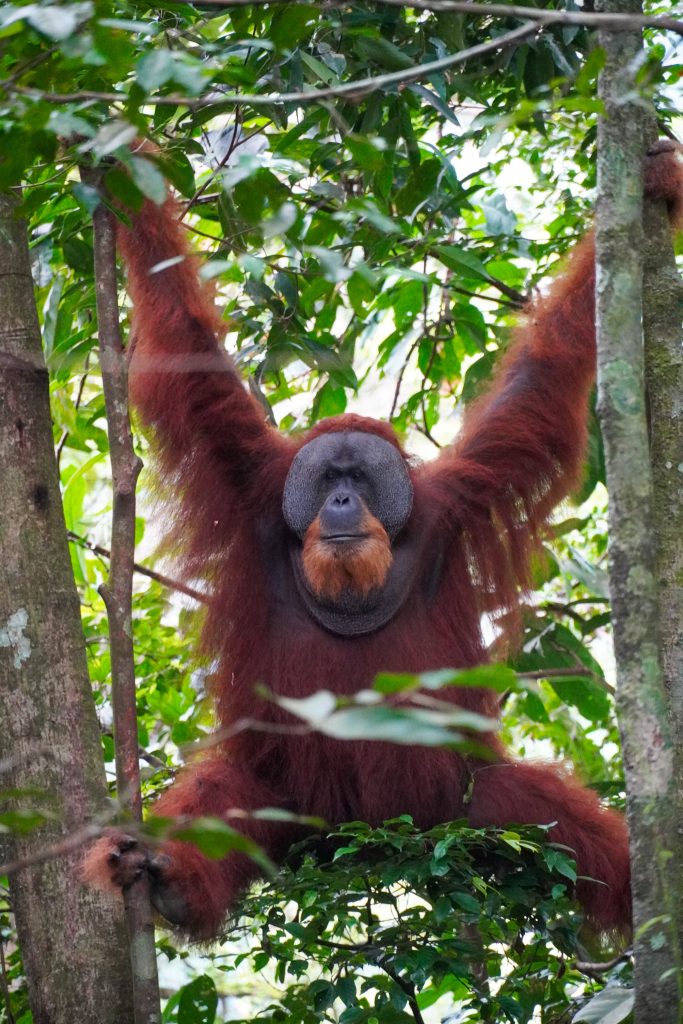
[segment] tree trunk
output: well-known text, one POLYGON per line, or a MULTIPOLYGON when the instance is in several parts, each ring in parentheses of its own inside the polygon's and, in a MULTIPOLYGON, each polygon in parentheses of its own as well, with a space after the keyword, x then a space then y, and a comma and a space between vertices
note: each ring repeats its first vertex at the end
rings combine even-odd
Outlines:
MULTIPOLYGON (((68 550, 52 436, 47 372, 43 361, 25 227, 15 216, 16 200, 0 194, 0 317, 0 464, 2 468, 2 517, 0 521, 0 562, 2 569, 0 608, 0 760, 9 759, 10 767, 2 777, 2 789, 38 789, 44 796, 30 798, 32 804, 54 811, 56 816, 25 836, 15 836, 9 845, 12 858, 28 862, 10 875, 10 894, 29 985, 34 1024, 126 1024, 132 1020, 131 979, 122 908, 80 884, 77 871, 82 849, 69 849, 63 856, 39 860, 41 851, 75 834, 105 806, 106 790, 98 726, 90 690, 78 602, 68 550)), ((15 797, 10 808, 30 806, 28 797, 15 797)))
MULTIPOLYGON (((605 445, 607 480, 610 497, 610 577, 617 672, 617 702, 624 754, 630 834, 635 941, 635 1024, 672 1024, 681 1020, 681 963, 678 924, 680 907, 675 854, 681 809, 674 768, 675 758, 660 661, 659 640, 660 625, 655 567, 656 541, 644 385, 642 315, 642 171, 648 115, 643 103, 625 101, 638 92, 633 76, 641 48, 640 33, 600 33, 607 60, 599 87, 606 111, 599 121, 598 196, 596 231, 596 312, 598 335, 598 408, 605 445)), ((600 10, 628 13, 641 10, 635 0, 602 0, 600 10)))
MULTIPOLYGON (((662 205, 648 202, 644 211, 645 235, 644 298, 643 321, 644 327, 646 391, 648 403, 651 465, 653 478, 653 505, 656 542, 655 571, 659 600, 659 637, 660 657, 674 749, 674 774, 677 782, 679 822, 683 815, 683 332, 681 328, 681 307, 683 303, 683 284, 676 265, 668 219, 662 205)), ((683 894, 683 831, 679 828, 672 837, 676 844, 672 862, 674 891, 683 894)), ((679 904, 677 927, 679 950, 683 948, 683 910, 679 904)))
MULTIPOLYGON (((111 557, 108 581, 99 588, 107 609, 110 641, 112 702, 116 760, 117 792, 120 804, 138 821, 142 820, 132 607, 135 537, 136 485, 142 463, 135 453, 129 416, 127 362, 120 331, 117 289, 115 222, 113 216, 102 203, 93 215, 94 262, 99 345, 112 471, 113 499, 111 557)), ((161 1018, 155 939, 154 916, 150 896, 150 879, 145 871, 122 893, 132 958, 134 1012, 136 1024, 158 1024, 161 1018)))
POLYGON ((679 768, 683 771, 683 543, 683 356, 683 332, 681 328, 681 305, 683 301, 683 283, 676 267, 668 219, 661 204, 647 203, 645 210, 645 245, 644 304, 645 366, 648 403, 651 458, 653 478, 655 530, 657 539, 656 572, 660 601, 660 626, 662 667, 669 704, 675 748, 681 755, 679 768))

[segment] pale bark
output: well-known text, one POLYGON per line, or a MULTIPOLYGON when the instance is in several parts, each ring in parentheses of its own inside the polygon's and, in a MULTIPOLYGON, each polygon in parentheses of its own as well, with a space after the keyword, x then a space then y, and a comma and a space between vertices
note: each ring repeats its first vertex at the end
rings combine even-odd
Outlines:
MULTIPOLYGON (((70 562, 53 445, 46 370, 43 359, 32 284, 25 227, 15 216, 16 201, 0 194, 0 463, 2 467, 2 502, 0 516, 0 708, 0 761, 8 758, 9 768, 2 774, 0 789, 40 790, 44 797, 15 797, 9 807, 37 805, 54 811, 57 817, 25 836, 14 836, 9 844, 10 857, 21 860, 77 831, 105 808, 106 790, 99 731, 90 690, 77 595, 70 562)), ((131 981, 122 911, 79 882, 78 865, 82 851, 75 849, 60 857, 24 866, 10 875, 10 893, 26 970, 34 1024, 125 1024, 132 1021, 131 981)))
MULTIPOLYGON (((681 811, 674 770, 675 757, 660 661, 658 593, 655 574, 656 540, 644 383, 642 316, 642 170, 649 114, 643 104, 626 99, 637 94, 633 75, 641 45, 640 35, 604 33, 599 37, 608 59, 600 81, 605 112, 599 123, 598 200, 596 231, 596 292, 598 339, 598 409, 605 445, 607 480, 610 497, 610 578, 617 671, 617 703, 624 755, 630 831, 635 940, 636 1024, 672 1024, 682 1019, 679 930, 680 894, 676 888, 676 830, 681 811)), ((632 0, 602 0, 601 11, 639 12, 639 5, 632 0)))

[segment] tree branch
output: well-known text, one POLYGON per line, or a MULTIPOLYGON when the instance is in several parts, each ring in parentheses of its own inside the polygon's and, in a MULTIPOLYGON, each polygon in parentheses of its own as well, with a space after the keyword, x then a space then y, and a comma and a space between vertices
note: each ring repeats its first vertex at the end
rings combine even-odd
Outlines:
MULTIPOLYGON (((194 588, 168 576, 134 561, 133 566, 134 571, 153 580, 166 588, 180 592, 200 603, 208 603, 207 596, 194 588)), ((107 559, 111 559, 111 551, 107 548, 88 539, 68 529, 67 534, 69 541, 91 551, 101 557, 107 559)))
MULTIPOLYGON (((461 14, 477 18, 523 18, 546 24, 580 25, 589 28, 609 28, 612 32, 629 31, 641 27, 652 27, 683 34, 683 21, 666 16, 648 16, 637 14, 579 11, 557 11, 517 5, 473 2, 469 0, 375 0, 384 5, 430 12, 461 14)), ((197 6, 224 8, 286 4, 292 0, 199 0, 197 6)), ((326 0, 325 7, 330 8, 345 6, 345 0, 326 0)), ((308 0, 296 0, 302 6, 308 0)), ((312 6, 319 5, 310 0, 312 6)))
POLYGON ((377 965, 385 972, 404 993, 413 1016, 417 1024, 425 1024, 417 999, 414 985, 407 979, 401 976, 393 967, 390 963, 388 957, 378 957, 376 960, 377 965))
MULTIPOLYGON (((643 55, 639 32, 627 35, 601 31, 599 41, 607 57, 598 88, 605 109, 598 122, 598 196, 596 220, 596 318, 598 353, 598 415, 605 445, 606 476, 609 495, 609 577, 617 673, 617 708, 623 747, 630 834, 635 956, 635 1024, 679 1024, 682 994, 681 907, 675 851, 680 820, 680 799, 674 769, 676 755, 666 711, 666 702, 658 646, 659 622, 651 461, 644 391, 642 312, 643 296, 642 165, 650 115, 640 96, 635 74, 643 55), (647 927, 657 921, 657 943, 647 927)), ((639 11, 639 0, 601 0, 602 10, 639 11)))
POLYGON ((632 950, 628 949, 605 962, 588 962, 578 960, 574 962, 574 967, 582 973, 597 980, 602 981, 604 974, 608 972, 621 963, 629 961, 632 957, 632 950))
POLYGON ((56 843, 39 848, 16 859, 0 865, 0 876, 13 874, 22 869, 62 857, 88 843, 92 840, 99 837, 103 832, 104 825, 92 823, 56 843))
MULTIPOLYGON (((387 86, 404 84, 424 78, 454 66, 516 44, 543 31, 542 25, 529 21, 523 25, 499 37, 463 50, 451 55, 409 68, 357 80, 330 87, 285 93, 255 93, 217 92, 205 97, 190 97, 178 95, 146 97, 145 104, 183 106, 189 109, 199 109, 216 104, 243 104, 253 106, 270 106, 274 104, 291 103, 305 104, 333 98, 346 97, 352 100, 359 100, 387 86)), ((87 90, 71 93, 44 92, 35 88, 11 84, 7 90, 55 104, 62 104, 91 100, 112 103, 125 103, 129 101, 129 94, 87 90)))
POLYGON ((603 682, 602 678, 590 669, 583 666, 574 667, 548 668, 516 673, 519 678, 533 680, 537 680, 568 677, 584 677, 589 678, 603 682))
MULTIPOLYGON (((109 580, 99 588, 107 609, 109 624, 117 786, 120 803, 129 810, 134 820, 142 819, 132 623, 132 589, 135 536, 135 486, 142 465, 134 450, 128 410, 127 365, 120 332, 117 293, 115 227, 112 216, 102 202, 93 214, 95 283, 99 345, 113 481, 112 543, 109 580)), ((158 1024, 160 1009, 153 918, 147 874, 143 872, 140 878, 122 892, 130 938, 136 1024, 158 1024)), ((90 184, 99 184, 97 171, 81 175, 90 184)))

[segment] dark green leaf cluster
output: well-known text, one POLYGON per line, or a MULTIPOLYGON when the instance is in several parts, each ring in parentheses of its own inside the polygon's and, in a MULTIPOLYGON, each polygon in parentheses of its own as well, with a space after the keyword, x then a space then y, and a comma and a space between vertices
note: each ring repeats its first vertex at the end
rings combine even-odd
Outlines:
POLYGON ((461 820, 420 833, 406 816, 374 829, 358 821, 342 826, 323 840, 312 840, 293 849, 288 864, 275 879, 252 892, 241 909, 246 919, 230 937, 244 932, 249 949, 213 963, 225 973, 218 985, 229 985, 231 972, 247 966, 270 977, 279 990, 278 1002, 262 1009, 256 1019, 265 1021, 336 1022, 342 1024, 385 1024, 423 1020, 422 1012, 436 1005, 443 1020, 531 1022, 541 1006, 545 1021, 559 1020, 581 1001, 588 983, 575 966, 577 931, 582 923, 569 896, 576 873, 569 851, 546 843, 543 829, 474 830, 461 820))

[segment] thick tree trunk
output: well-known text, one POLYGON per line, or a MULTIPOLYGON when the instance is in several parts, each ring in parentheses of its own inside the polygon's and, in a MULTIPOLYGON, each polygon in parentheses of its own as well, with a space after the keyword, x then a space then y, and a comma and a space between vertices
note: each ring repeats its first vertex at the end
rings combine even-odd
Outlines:
MULTIPOLYGON (((683 818, 683 331, 681 327, 681 308, 683 304, 683 284, 676 265, 668 219, 662 205, 648 202, 644 211, 645 236, 644 297, 643 320, 644 325, 646 389, 648 405, 651 462, 653 481, 653 504, 656 541, 655 572, 659 598, 659 645, 664 687, 667 698, 674 751, 674 772, 678 797, 677 813, 679 821, 683 818)), ((672 861, 673 890, 679 894, 677 927, 679 950, 683 949, 683 832, 679 826, 672 837, 676 844, 672 861)))
MULTIPOLYGON (((660 625, 655 565, 657 540, 653 512, 653 493, 644 391, 642 312, 642 172, 648 117, 642 104, 625 102, 625 97, 637 94, 633 76, 641 46, 639 34, 601 32, 600 40, 608 58, 600 81, 605 113, 599 123, 598 194, 596 234, 599 415, 605 444, 608 489, 610 494, 610 577, 617 670, 617 700, 625 763, 631 843, 635 936, 636 1024, 672 1024, 681 1020, 680 893, 677 889, 676 848, 681 809, 674 768, 675 753, 667 710, 659 647, 660 625)), ((635 0, 603 0, 599 9, 627 13, 640 10, 635 0)))
POLYGON ((660 600, 660 627, 662 666, 669 703, 675 747, 681 754, 679 767, 683 771, 683 332, 681 328, 681 305, 683 301, 683 283, 676 267, 668 219, 660 204, 647 203, 645 211, 645 248, 644 303, 645 365, 654 495, 654 513, 657 542, 656 571, 660 600))
MULTIPOLYGON (((47 379, 36 313, 25 226, 15 218, 16 201, 0 194, 0 411, 0 455, 2 498, 0 521, 0 708, 0 761, 10 757, 10 768, 2 777, 2 789, 32 789, 45 794, 30 800, 57 813, 55 819, 10 843, 11 857, 21 861, 77 832, 104 807, 106 794, 99 733, 89 685, 78 603, 69 557, 52 436, 47 379)), ((76 847, 62 856, 27 864, 10 875, 10 892, 29 985, 34 1024, 127 1024, 132 1021, 131 978, 122 909, 80 884, 76 870, 82 851, 76 847)), ((13 805, 29 806, 25 796, 13 805)))

